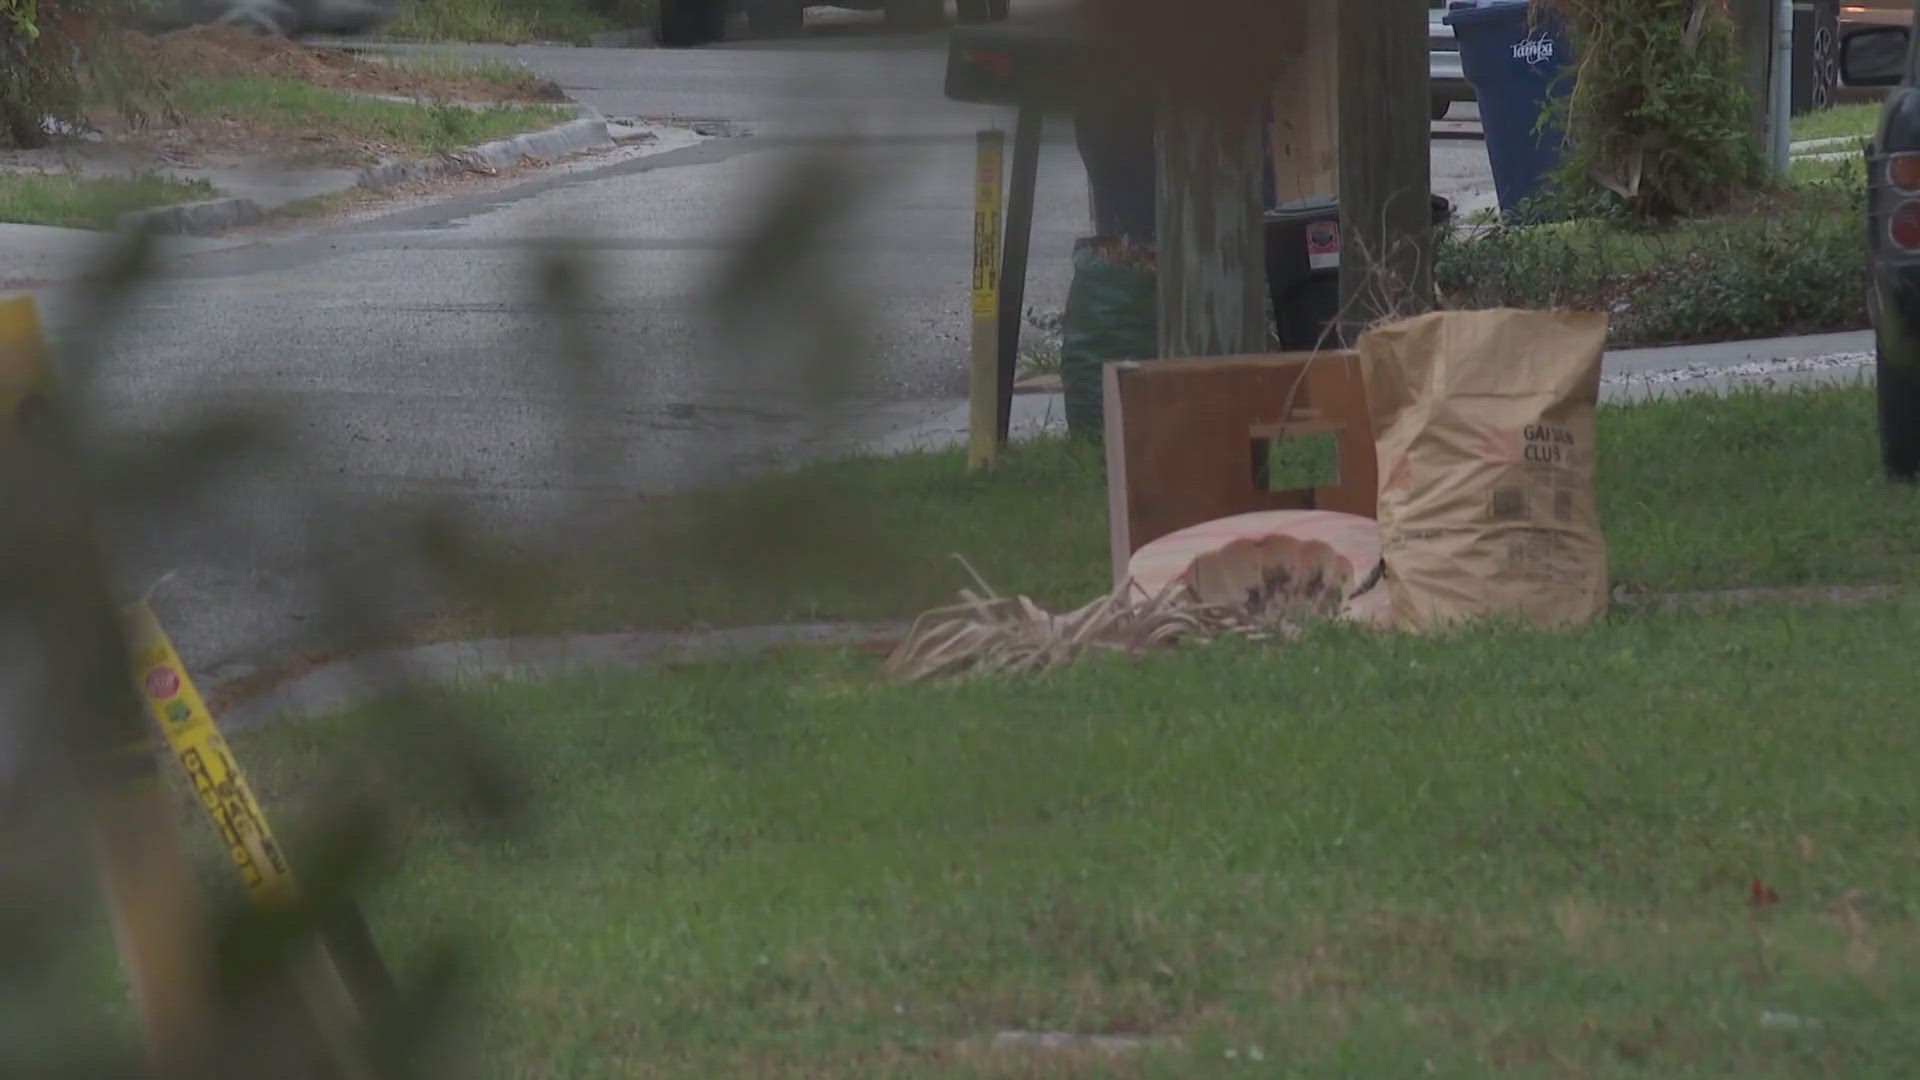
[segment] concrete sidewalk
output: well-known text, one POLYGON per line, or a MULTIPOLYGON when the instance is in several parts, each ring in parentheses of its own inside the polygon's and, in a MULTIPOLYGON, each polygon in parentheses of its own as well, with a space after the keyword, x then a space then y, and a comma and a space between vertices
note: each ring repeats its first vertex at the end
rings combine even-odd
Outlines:
MULTIPOLYGON (((1871 330, 1752 341, 1609 351, 1604 360, 1601 401, 1619 403, 1692 393, 1723 393, 1736 388, 1782 389, 1795 386, 1853 383, 1872 379, 1873 332, 1871 330)), ((879 455, 965 446, 968 428, 967 401, 921 404, 919 416, 900 414, 888 430, 873 435, 859 445, 861 450, 879 455)), ((1015 440, 1066 432, 1064 398, 1061 393, 1024 393, 1014 397, 1011 426, 1015 440)))

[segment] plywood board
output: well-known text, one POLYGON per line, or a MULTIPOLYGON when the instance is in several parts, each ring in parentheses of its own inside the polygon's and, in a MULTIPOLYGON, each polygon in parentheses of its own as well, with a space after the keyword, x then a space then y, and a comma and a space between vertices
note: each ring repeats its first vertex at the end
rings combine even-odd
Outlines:
POLYGON ((1116 586, 1124 582, 1131 554, 1152 540, 1202 522, 1261 510, 1320 509, 1374 518, 1377 483, 1373 442, 1357 355, 1348 352, 1109 363, 1105 369, 1105 422, 1112 566, 1116 586), (1339 481, 1335 486, 1291 491, 1265 491, 1254 481, 1262 437, 1335 431, 1339 458, 1339 481))

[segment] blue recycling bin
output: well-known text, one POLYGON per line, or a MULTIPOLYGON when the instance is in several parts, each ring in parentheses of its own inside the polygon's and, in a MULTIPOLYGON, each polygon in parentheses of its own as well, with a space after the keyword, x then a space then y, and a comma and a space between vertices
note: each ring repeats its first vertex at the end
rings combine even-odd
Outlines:
POLYGON ((1443 20, 1454 28, 1464 75, 1475 91, 1498 200, 1504 215, 1513 218, 1526 202, 1541 193, 1546 179, 1558 166, 1566 139, 1559 124, 1539 125, 1547 105, 1571 92, 1573 51, 1563 18, 1544 8, 1532 10, 1526 0, 1496 0, 1473 7, 1452 7, 1443 20))

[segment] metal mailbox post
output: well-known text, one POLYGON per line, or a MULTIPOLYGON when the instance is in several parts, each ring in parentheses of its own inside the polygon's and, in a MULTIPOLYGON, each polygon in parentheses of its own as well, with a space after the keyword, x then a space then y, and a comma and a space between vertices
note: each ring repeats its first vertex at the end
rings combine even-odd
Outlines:
POLYGON ((959 102, 1015 106, 1017 115, 1003 232, 998 305, 997 441, 1004 445, 1009 435, 1014 373, 1020 339, 1043 119, 1050 113, 1072 114, 1078 101, 1080 51, 1077 27, 1069 16, 1056 16, 997 24, 956 27, 951 34, 945 84, 946 97, 959 102))

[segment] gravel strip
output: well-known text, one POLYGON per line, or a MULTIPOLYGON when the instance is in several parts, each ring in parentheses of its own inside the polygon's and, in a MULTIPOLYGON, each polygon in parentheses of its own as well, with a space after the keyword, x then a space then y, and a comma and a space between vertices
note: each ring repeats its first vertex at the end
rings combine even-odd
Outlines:
POLYGON ((1666 368, 1603 376, 1600 389, 1602 402, 1657 400, 1670 394, 1723 393, 1739 390, 1780 391, 1800 387, 1872 384, 1875 356, 1869 352, 1843 352, 1811 356, 1789 357, 1720 364, 1688 364, 1666 368))

